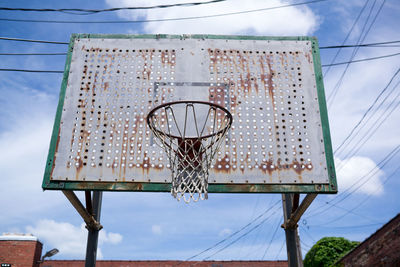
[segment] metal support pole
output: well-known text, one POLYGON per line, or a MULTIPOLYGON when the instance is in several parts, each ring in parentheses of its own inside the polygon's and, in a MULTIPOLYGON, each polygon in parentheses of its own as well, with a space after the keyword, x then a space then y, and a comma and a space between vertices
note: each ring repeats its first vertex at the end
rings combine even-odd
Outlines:
MULTIPOLYGON (((303 267, 302 257, 301 253, 300 242, 298 234, 297 225, 290 228, 284 227, 286 239, 287 252, 288 258, 288 267, 303 267)), ((293 194, 282 194, 282 199, 284 219, 285 223, 291 216, 293 204, 293 198, 294 198, 293 194)))
POLYGON ((87 225, 88 226, 99 230, 102 229, 102 225, 94 218, 92 214, 89 213, 87 208, 85 208, 73 191, 65 190, 62 191, 67 198, 76 210, 81 216, 87 225))
MULTIPOLYGON (((96 265, 96 260, 97 252, 99 229, 95 227, 91 227, 90 225, 87 225, 88 233, 87 245, 86 256, 85 267, 95 267, 96 265)), ((101 207, 102 201, 102 192, 100 191, 94 191, 93 194, 92 206, 93 212, 93 216, 97 222, 100 222, 101 207)))

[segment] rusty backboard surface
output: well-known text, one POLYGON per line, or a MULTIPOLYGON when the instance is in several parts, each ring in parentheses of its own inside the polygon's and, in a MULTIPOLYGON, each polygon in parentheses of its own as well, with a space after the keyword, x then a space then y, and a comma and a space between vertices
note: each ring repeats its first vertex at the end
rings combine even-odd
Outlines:
MULTIPOLYGON (((70 50, 44 183, 44 188, 54 189, 53 183, 72 189, 96 189, 96 184, 113 183, 109 190, 143 190, 143 184, 169 184, 171 180, 170 164, 163 150, 154 142, 154 138, 146 123, 146 116, 153 107, 168 102, 183 100, 199 100, 218 104, 228 109, 233 116, 233 124, 210 169, 209 181, 212 192, 212 184, 225 185, 287 185, 299 192, 302 185, 308 185, 308 193, 319 186, 319 190, 331 192, 336 190, 332 156, 322 81, 315 75, 321 73, 316 41, 312 38, 254 38, 195 36, 126 36, 104 35, 99 36, 75 35, 71 39, 70 50)), ((248 186, 236 190, 240 192, 250 191, 248 186)), ((274 186, 273 192, 279 192, 278 186, 274 186)), ((224 192, 223 187, 215 191, 224 192)), ((153 191, 150 187, 145 191, 153 191)))

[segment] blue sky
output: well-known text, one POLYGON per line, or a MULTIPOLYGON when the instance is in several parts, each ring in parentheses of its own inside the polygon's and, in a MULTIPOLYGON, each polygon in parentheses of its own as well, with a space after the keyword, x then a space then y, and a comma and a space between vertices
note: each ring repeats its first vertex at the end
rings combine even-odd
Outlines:
MULTIPOLYGON (((339 194, 334 196, 319 195, 301 220, 299 229, 302 242, 303 256, 316 241, 325 236, 342 236, 351 240, 362 241, 399 212, 399 171, 396 171, 400 157, 395 149, 399 144, 400 128, 398 124, 400 114, 396 105, 399 101, 399 77, 394 75, 399 68, 399 56, 350 64, 341 81, 346 64, 323 69, 326 94, 329 98, 329 115, 333 147, 337 148, 363 116, 393 76, 393 80, 361 123, 362 130, 335 154, 339 188, 339 194)), ((101 221, 104 227, 100 234, 99 259, 186 259, 199 253, 222 240, 227 240, 193 259, 237 260, 286 259, 283 230, 279 227, 282 222, 281 195, 263 194, 212 194, 207 201, 189 204, 179 203, 167 193, 121 193, 105 192, 104 196, 101 221), (230 236, 251 222, 252 223, 234 236, 230 236)), ((63 74, 8 72, 0 71, 0 211, 0 233, 33 233, 43 242, 45 251, 56 247, 61 251, 53 259, 84 259, 86 241, 86 231, 79 216, 60 191, 41 191, 41 185, 54 117, 63 74)), ((329 0, 312 4, 215 18, 134 24, 82 24, 30 23, 1 21, 0 36, 5 37, 68 42, 71 33, 128 33, 132 34, 153 33, 180 34, 186 33, 258 35, 268 36, 305 35, 317 36, 320 46, 342 45, 361 9, 363 11, 345 44, 382 42, 400 40, 400 34, 396 27, 400 22, 398 2, 391 0, 371 0, 339 1, 329 0)), ((229 0, 220 3, 193 7, 181 7, 158 10, 111 12, 92 15, 76 15, 57 13, 0 11, 0 18, 51 20, 142 20, 218 14, 278 6, 301 1, 248 1, 229 0)), ((3 2, 0 6, 31 8, 86 8, 99 9, 117 7, 160 4, 156 1, 106 0, 102 1, 23 1, 3 2)), ((1 56, 0 69, 64 70, 65 56, 1 56)), ((66 52, 66 45, 44 44, 0 40, 0 53, 43 53, 66 52)), ((399 46, 359 48, 354 60, 398 53, 399 46)), ((330 64, 338 49, 322 49, 321 54, 322 64, 330 64)), ((341 50, 335 62, 348 62, 355 49, 347 48, 341 50)))

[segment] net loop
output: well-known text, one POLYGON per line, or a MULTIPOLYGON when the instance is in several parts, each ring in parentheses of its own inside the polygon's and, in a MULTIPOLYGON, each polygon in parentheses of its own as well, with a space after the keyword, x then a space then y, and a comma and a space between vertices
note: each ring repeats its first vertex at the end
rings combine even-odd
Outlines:
POLYGON ((154 135, 154 141, 163 148, 168 156, 172 179, 171 186, 171 193, 178 201, 182 199, 187 203, 194 201, 203 200, 208 198, 208 183, 209 169, 211 168, 214 157, 232 124, 232 116, 228 110, 221 106, 212 103, 197 101, 178 101, 163 104, 151 110, 147 117, 147 122, 154 135))

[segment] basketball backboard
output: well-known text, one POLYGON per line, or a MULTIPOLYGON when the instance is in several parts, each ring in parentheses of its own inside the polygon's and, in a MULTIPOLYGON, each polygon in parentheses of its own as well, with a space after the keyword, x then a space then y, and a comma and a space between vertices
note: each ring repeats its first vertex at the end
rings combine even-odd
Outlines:
POLYGON ((146 117, 150 110, 156 106, 173 101, 192 100, 209 102, 223 106, 233 115, 233 123, 221 146, 209 171, 209 192, 332 193, 337 192, 335 173, 317 39, 310 37, 269 37, 185 35, 105 35, 74 34, 71 39, 43 184, 43 189, 68 190, 144 191, 170 192, 171 177, 169 163, 163 149, 156 145, 153 135, 146 123, 146 117))

